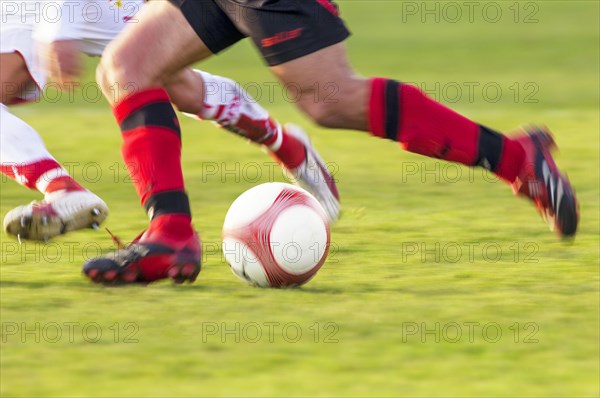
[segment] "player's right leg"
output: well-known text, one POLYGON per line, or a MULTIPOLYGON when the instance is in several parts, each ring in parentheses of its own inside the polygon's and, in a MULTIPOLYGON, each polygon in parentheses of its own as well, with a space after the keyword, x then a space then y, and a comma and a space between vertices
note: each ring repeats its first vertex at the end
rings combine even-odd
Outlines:
POLYGON ((138 22, 130 25, 109 45, 104 53, 98 69, 97 80, 111 106, 122 133, 123 140, 122 153, 141 201, 151 220, 148 229, 130 245, 122 250, 106 257, 89 260, 84 266, 83 272, 94 281, 105 283, 144 283, 169 277, 179 282, 195 280, 200 270, 200 246, 199 239, 192 227, 189 200, 186 193, 181 165, 181 141, 179 124, 168 95, 163 87, 167 78, 192 63, 213 54, 208 47, 200 40, 179 10, 168 1, 152 1, 145 5, 136 17, 138 22))
POLYGON ((57 235, 71 231, 89 227, 96 227, 106 218, 108 211, 106 204, 98 197, 85 189, 70 177, 65 169, 50 155, 38 133, 23 121, 11 113, 4 104, 18 103, 34 97, 38 95, 38 89, 35 85, 34 79, 29 72, 23 55, 13 51, 0 53, 0 92, 2 100, 0 107, 0 171, 27 188, 39 190, 46 198, 42 201, 20 206, 8 212, 4 219, 3 225, 6 232, 20 239, 47 240, 57 235))

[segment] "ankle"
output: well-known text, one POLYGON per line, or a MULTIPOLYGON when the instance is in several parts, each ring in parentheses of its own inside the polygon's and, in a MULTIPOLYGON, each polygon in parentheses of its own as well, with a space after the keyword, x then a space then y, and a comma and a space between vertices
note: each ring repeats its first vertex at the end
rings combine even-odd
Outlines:
POLYGON ((48 183, 46 187, 43 192, 46 195, 61 191, 69 192, 78 191, 83 191, 87 190, 70 176, 63 176, 54 179, 48 183))
POLYGON ((190 216, 185 214, 165 214, 157 217, 152 220, 147 232, 151 233, 159 231, 172 237, 178 239, 185 239, 190 237, 194 233, 190 216))
POLYGON ((505 137, 504 146, 500 161, 495 172, 497 176, 510 184, 514 182, 520 173, 525 161, 525 151, 520 143, 507 137, 505 137))

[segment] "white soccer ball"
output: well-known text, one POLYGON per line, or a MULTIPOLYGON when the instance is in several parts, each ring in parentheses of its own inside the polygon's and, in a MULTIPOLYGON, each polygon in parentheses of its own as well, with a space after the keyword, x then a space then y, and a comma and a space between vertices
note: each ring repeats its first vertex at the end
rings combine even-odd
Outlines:
POLYGON ((302 285, 312 278, 324 263, 329 250, 330 234, 329 224, 323 208, 311 194, 304 190, 292 185, 281 183, 266 183, 248 190, 236 199, 229 209, 224 222, 222 247, 225 258, 234 274, 249 284, 261 287, 290 287, 302 285))

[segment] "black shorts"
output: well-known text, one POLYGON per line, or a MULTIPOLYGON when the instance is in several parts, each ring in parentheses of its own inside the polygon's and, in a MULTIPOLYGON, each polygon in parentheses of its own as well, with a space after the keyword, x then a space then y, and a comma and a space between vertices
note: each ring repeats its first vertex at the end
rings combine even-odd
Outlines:
POLYGON ((267 63, 272 66, 287 62, 312 53, 342 41, 351 35, 339 15, 337 5, 331 0, 169 0, 179 7, 186 18, 197 34, 211 51, 216 54, 227 48, 245 37, 250 37, 262 54, 267 63))

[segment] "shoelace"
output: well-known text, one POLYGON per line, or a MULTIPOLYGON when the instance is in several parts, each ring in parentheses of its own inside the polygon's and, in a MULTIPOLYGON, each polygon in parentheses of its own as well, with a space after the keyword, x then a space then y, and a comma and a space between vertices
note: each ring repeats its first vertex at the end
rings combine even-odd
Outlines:
POLYGON ((118 249, 117 258, 119 259, 118 264, 122 267, 128 266, 129 264, 136 263, 142 258, 148 254, 149 250, 142 245, 138 245, 134 243, 130 245, 125 245, 119 237, 114 234, 105 226, 105 229, 111 237, 112 241, 116 245, 118 249))
POLYGON ((114 234, 107 228, 105 228, 105 229, 110 236, 113 242, 117 247, 119 250, 123 250, 126 249, 126 245, 121 241, 119 237, 118 237, 114 234))

